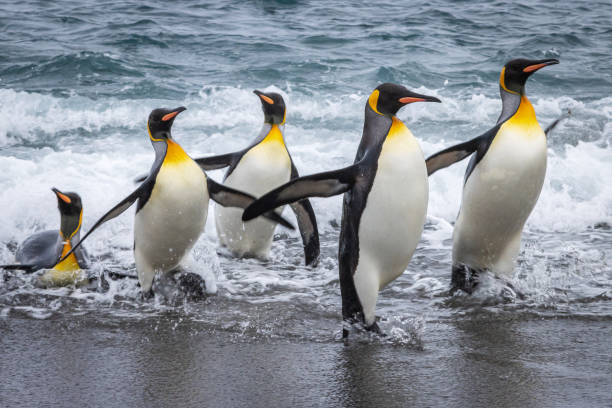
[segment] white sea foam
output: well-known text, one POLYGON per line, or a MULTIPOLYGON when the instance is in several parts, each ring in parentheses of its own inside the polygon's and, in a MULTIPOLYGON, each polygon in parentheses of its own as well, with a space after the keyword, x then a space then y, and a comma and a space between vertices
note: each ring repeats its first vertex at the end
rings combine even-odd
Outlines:
MULTIPOLYGON (((65 98, 0 89, 3 108, 0 112, 0 226, 0 243, 19 242, 37 230, 58 228, 59 219, 56 200, 49 188, 79 192, 84 202, 84 231, 88 230, 98 218, 136 187, 131 180, 149 170, 153 157, 145 126, 147 114, 153 107, 186 105, 188 109, 175 122, 174 136, 192 156, 223 153, 242 149, 258 134, 262 119, 261 108, 251 89, 227 87, 209 87, 183 101, 145 100, 93 100, 77 96, 65 98), (81 131, 91 132, 87 138, 67 137, 81 131)), ((612 150, 608 146, 612 136, 612 97, 583 103, 566 96, 558 98, 531 98, 543 128, 570 108, 572 115, 555 130, 549 139, 549 157, 546 181, 539 201, 527 224, 527 231, 547 233, 582 232, 597 224, 612 224, 612 188, 606 177, 612 173, 612 150)), ((276 252, 272 254, 273 271, 246 260, 227 269, 216 254, 217 240, 213 223, 208 221, 204 235, 194 248, 195 272, 207 279, 208 291, 224 297, 245 299, 254 303, 272 300, 279 302, 306 300, 328 306, 338 300, 332 296, 337 277, 334 241, 328 265, 310 270, 292 267, 292 262, 276 252)), ((363 125, 363 108, 368 94, 329 95, 325 94, 311 95, 271 87, 261 90, 282 92, 288 107, 286 141, 301 175, 344 167, 353 162, 363 125)), ((415 104, 402 110, 399 115, 418 138, 426 156, 451 145, 476 136, 495 124, 501 105, 496 95, 453 96, 445 89, 417 88, 416 92, 438 96, 443 104, 415 104)), ((466 161, 431 176, 427 227, 420 248, 448 252, 453 223, 459 209, 466 161)), ((95 232, 85 244, 94 258, 103 257, 106 265, 133 271, 133 213, 133 208, 95 232)), ((312 199, 321 233, 337 238, 342 209, 340 196, 312 199)), ((433 297, 447 285, 446 278, 430 277, 425 269, 421 276, 390 292, 400 296, 433 297)), ((108 293, 91 295, 78 290, 71 292, 73 298, 112 303, 115 298, 137 299, 138 291, 135 281, 111 281, 108 293)), ((3 245, 0 255, 0 263, 12 263, 14 254, 3 245)), ((539 283, 546 282, 546 271, 533 262, 533 270, 540 274, 539 283)), ((34 317, 47 318, 49 313, 33 309, 27 312, 34 317)), ((221 181, 224 170, 210 172, 211 177, 221 181)), ((279 230, 298 240, 299 233, 279 230)), ((283 250, 281 244, 275 244, 273 251, 283 250)), ((539 250, 525 256, 542 256, 539 250)), ((588 255, 579 247, 580 256, 588 255)))

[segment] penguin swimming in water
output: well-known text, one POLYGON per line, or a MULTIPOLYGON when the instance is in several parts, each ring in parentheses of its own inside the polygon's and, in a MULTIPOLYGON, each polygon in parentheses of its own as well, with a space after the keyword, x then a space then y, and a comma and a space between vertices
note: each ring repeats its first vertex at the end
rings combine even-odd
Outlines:
MULTIPOLYGON (((440 102, 437 98, 414 93, 399 85, 386 83, 377 87, 369 97, 365 107, 365 117, 363 133, 354 164, 342 169, 297 178, 259 198, 244 211, 243 220, 249 220, 271 209, 309 197, 327 197, 344 193, 342 222, 339 243, 339 269, 343 318, 346 322, 363 324, 367 330, 379 331, 375 316, 375 307, 379 291, 404 272, 420 239, 425 221, 428 198, 428 182, 424 156, 416 139, 409 130, 395 115, 400 108, 413 102, 440 102)), ((343 337, 349 336, 346 327, 343 331, 343 337)))
MULTIPOLYGON (((543 184, 546 170, 547 152, 546 136, 537 121, 534 109, 525 93, 525 83, 533 73, 544 67, 560 63, 555 59, 532 60, 516 59, 508 62, 502 70, 499 81, 502 104, 502 112, 495 126, 483 134, 469 141, 446 149, 429 157, 426 162, 429 175, 475 153, 470 160, 465 176, 461 208, 453 231, 453 243, 452 292, 460 289, 471 294, 478 283, 478 274, 488 271, 503 279, 511 278, 520 247, 522 229, 540 194, 543 184)), ((557 121, 546 132, 556 125, 557 121)))
POLYGON ((42 269, 51 269, 40 277, 40 282, 48 286, 63 286, 88 281, 81 270, 88 268, 88 255, 83 247, 77 248, 70 256, 60 260, 78 245, 83 213, 81 198, 76 192, 62 192, 55 188, 51 188, 57 197, 60 216, 60 229, 43 231, 28 237, 19 247, 16 253, 16 260, 18 264, 0 266, 2 268, 23 270, 29 273, 42 269))
MULTIPOLYGON (((184 257, 191 249, 203 231, 207 216, 209 198, 224 206, 235 206, 244 208, 255 199, 250 195, 224 186, 207 177, 203 171, 185 152, 171 135, 171 128, 176 116, 187 108, 180 107, 175 109, 154 109, 149 116, 147 126, 150 139, 156 154, 150 173, 138 188, 100 218, 75 247, 75 249, 97 228, 105 222, 118 216, 138 201, 134 227, 134 252, 137 272, 142 292, 147 296, 152 294, 152 283, 157 272, 166 273, 176 269, 184 257)), ((289 228, 293 228, 291 224, 274 212, 269 212, 265 216, 289 228)))
MULTIPOLYGON (((277 93, 265 93, 255 90, 254 92, 260 99, 264 115, 264 124, 257 138, 245 149, 235 152, 212 157, 199 158, 195 160, 205 171, 229 167, 224 177, 224 185, 243 191, 257 197, 299 176, 298 172, 284 141, 284 129, 286 114, 286 108, 282 96, 277 93)), ((229 249, 238 257, 247 256, 266 258, 270 249, 276 224, 268 220, 260 218, 245 222, 241 220, 242 210, 217 206, 215 210, 216 227, 221 244, 229 249)), ((306 265, 316 264, 320 252, 318 230, 314 212, 308 199, 303 199, 290 205, 296 216, 304 248, 306 265)))

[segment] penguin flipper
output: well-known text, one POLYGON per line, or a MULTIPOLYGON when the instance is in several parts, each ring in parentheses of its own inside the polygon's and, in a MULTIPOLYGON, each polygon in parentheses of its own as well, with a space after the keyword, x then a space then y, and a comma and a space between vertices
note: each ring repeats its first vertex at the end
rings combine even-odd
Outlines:
POLYGON ((294 203, 308 197, 328 197, 341 194, 351 189, 357 179, 358 167, 356 164, 343 169, 315 174, 294 179, 283 185, 267 193, 258 199, 245 210, 242 217, 244 221, 250 220, 270 210, 286 204, 294 203))
POLYGON ((570 117, 571 115, 571 110, 568 109, 567 112, 562 115, 548 126, 544 131, 545 135, 548 137, 550 132, 555 129, 556 126, 563 120, 570 117))
POLYGON ((480 140, 480 136, 465 143, 462 143, 445 149, 433 155, 426 159, 426 164, 428 175, 429 176, 438 170, 449 166, 469 156, 477 150, 480 140))
POLYGON ((87 252, 84 247, 79 247, 75 252, 75 254, 79 268, 84 269, 88 269, 89 267, 89 256, 87 252))
POLYGON ((320 247, 317 223, 315 215, 312 206, 308 200, 304 199, 290 205, 297 219, 298 225, 304 248, 305 264, 308 265, 316 266, 320 253, 320 247))
POLYGON ((230 166, 236 158, 242 155, 242 152, 234 152, 215 156, 199 158, 194 160, 202 169, 206 171, 219 169, 230 166))
MULTIPOLYGON (((306 266, 310 265, 315 266, 318 262, 320 251, 320 246, 317 222, 311 203, 308 199, 304 199, 289 205, 290 206, 296 217, 304 249, 305 261, 306 266)), ((298 178, 299 174, 293 160, 291 160, 291 180, 298 178)))
POLYGON ((149 175, 146 182, 142 184, 133 192, 116 205, 98 220, 89 230, 72 248, 68 253, 59 259, 57 263, 61 262, 77 250, 86 238, 95 230, 105 222, 117 217, 124 212, 130 207, 150 188, 150 183, 155 179, 149 175))
MULTIPOLYGON (((195 162, 205 171, 215 170, 231 166, 235 159, 240 157, 244 152, 234 152, 215 156, 205 157, 194 159, 195 162)), ((143 175, 135 179, 134 182, 139 183, 145 180, 147 176, 143 175)))
POLYGON ((452 146, 437 153, 426 159, 426 165, 429 176, 438 170, 449 166, 471 155, 472 153, 477 152, 476 160, 472 161, 466 173, 466 181, 475 166, 484 156, 503 123, 500 123, 481 135, 469 141, 452 146))
POLYGON ((15 270, 21 270, 27 273, 31 273, 37 271, 35 270, 40 269, 37 265, 33 265, 13 264, 8 264, 6 265, 0 265, 0 269, 15 270))
MULTIPOLYGON (((207 176, 207 183, 209 195, 212 200, 225 207, 232 207, 245 208, 255 201, 255 197, 249 194, 228 187, 218 183, 207 176)), ((292 224, 277 213, 273 211, 269 211, 262 215, 275 223, 278 223, 291 230, 295 229, 292 224)))

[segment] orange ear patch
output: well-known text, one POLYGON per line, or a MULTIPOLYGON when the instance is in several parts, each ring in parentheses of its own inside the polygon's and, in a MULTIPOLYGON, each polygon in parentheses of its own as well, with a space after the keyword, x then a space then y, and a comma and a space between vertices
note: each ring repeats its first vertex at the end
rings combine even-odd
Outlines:
POLYGON ((417 102, 422 102, 426 100, 422 98, 410 97, 402 97, 404 98, 400 98, 398 101, 403 104, 407 104, 417 102))
POLYGON ((179 112, 177 111, 166 114, 162 117, 162 121, 167 121, 175 117, 179 112))
POLYGON ((259 96, 262 100, 271 105, 275 104, 274 103, 274 101, 269 97, 262 94, 259 95, 259 96))
POLYGON ((543 67, 549 65, 545 63, 541 63, 539 64, 531 65, 524 68, 523 71, 523 72, 527 73, 535 71, 543 67))

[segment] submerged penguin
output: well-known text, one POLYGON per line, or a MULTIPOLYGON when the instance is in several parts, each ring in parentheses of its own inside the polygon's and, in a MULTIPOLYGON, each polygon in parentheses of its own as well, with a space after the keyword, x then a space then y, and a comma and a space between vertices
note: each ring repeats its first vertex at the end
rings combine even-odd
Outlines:
MULTIPOLYGON (((469 141, 446 149, 429 157, 426 162, 429 175, 475 153, 470 160, 465 177, 461 208, 454 228, 453 243, 452 292, 460 289, 471 294, 478 283, 478 274, 488 271, 503 279, 511 278, 520 245, 522 229, 538 198, 542 188, 546 171, 547 151, 546 136, 537 121, 534 109, 525 93, 525 83, 532 74, 542 68, 559 63, 556 59, 533 60, 516 59, 508 62, 502 70, 499 81, 502 104, 502 112, 495 126, 485 133, 469 141)), ((554 127, 558 120, 547 131, 554 127)))
POLYGON ((82 283, 87 281, 86 277, 82 270, 88 268, 88 256, 84 248, 80 247, 67 257, 65 257, 74 247, 78 246, 83 212, 81 198, 77 193, 71 192, 64 193, 54 187, 52 191, 57 195, 58 207, 60 214, 60 230, 49 230, 37 233, 27 238, 19 247, 16 253, 16 260, 18 264, 0 266, 6 269, 16 269, 28 272, 34 272, 41 269, 51 269, 40 277, 40 282, 48 286, 62 286, 82 283))
MULTIPOLYGON (((245 193, 221 185, 208 178, 201 168, 189 157, 171 135, 171 128, 176 116, 187 108, 181 107, 174 109, 154 109, 149 116, 147 126, 150 139, 156 154, 150 173, 138 188, 109 211, 95 223, 75 248, 103 223, 118 216, 138 201, 136 212, 134 230, 134 252, 137 272, 142 291, 147 297, 152 294, 152 284, 156 273, 166 273, 175 270, 198 239, 204 228, 207 216, 209 198, 222 205, 244 208, 253 201, 253 197, 245 193)), ((289 228, 293 228, 291 224, 274 212, 270 212, 264 216, 289 228)))
MULTIPOLYGON (((257 138, 245 149, 235 152, 212 157, 199 158, 195 160, 204 170, 211 170, 229 167, 224 177, 224 184, 230 187, 239 189, 257 197, 299 176, 298 172, 285 144, 284 137, 284 129, 286 114, 286 108, 282 96, 276 93, 265 93, 255 90, 254 92, 260 99, 264 115, 264 124, 257 138)), ((216 227, 221 244, 229 249, 238 257, 247 256, 266 258, 270 250, 276 224, 261 218, 245 222, 241 220, 242 210, 217 206, 215 210, 216 227)), ((303 243, 306 265, 316 264, 320 252, 318 230, 315 216, 309 200, 303 199, 290 205, 296 216, 303 243)))
MULTIPOLYGON (((413 102, 440 102, 437 98, 414 93, 399 85, 386 83, 377 87, 369 97, 365 107, 365 119, 362 139, 353 165, 342 169, 297 178, 259 198, 244 211, 243 220, 249 220, 271 209, 309 197, 327 197, 344 193, 342 222, 339 246, 339 269, 343 320, 349 323, 359 323, 369 330, 379 331, 375 316, 375 307, 379 291, 404 272, 420 239, 425 221, 428 197, 428 181, 424 157, 418 142, 407 127, 395 115, 400 108, 413 102)), ((346 327, 343 331, 343 337, 349 336, 346 327)))

